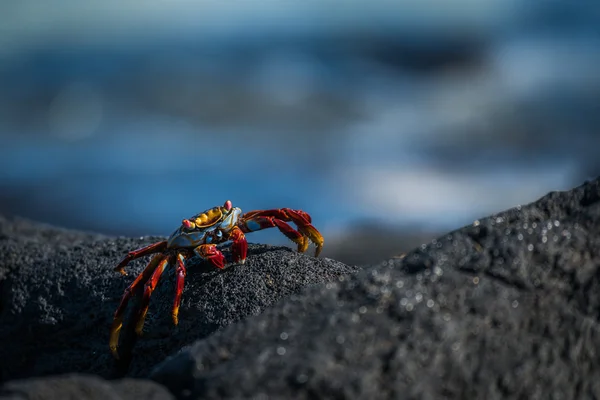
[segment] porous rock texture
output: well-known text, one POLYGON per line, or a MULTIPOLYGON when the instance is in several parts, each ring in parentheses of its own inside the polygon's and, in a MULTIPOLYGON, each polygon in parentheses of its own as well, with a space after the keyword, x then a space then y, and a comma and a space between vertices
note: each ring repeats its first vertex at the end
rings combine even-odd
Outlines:
MULTIPOLYGON (((154 294, 145 336, 136 342, 127 376, 153 379, 177 398, 278 398, 293 399, 323 398, 516 399, 600 398, 600 334, 598 322, 600 307, 600 183, 599 179, 567 192, 554 192, 529 205, 516 208, 482 219, 409 252, 407 256, 364 267, 359 271, 331 260, 319 260, 282 248, 252 246, 248 264, 219 272, 196 263, 188 275, 179 328, 171 329, 172 273, 154 294)), ((126 250, 153 241, 149 239, 110 239, 3 220, 0 224, 0 247, 4 259, 0 265, 0 338, 3 344, 1 357, 3 380, 73 371, 90 372, 105 378, 114 374, 106 343, 108 327, 123 288, 134 277, 116 278, 110 268, 126 250)), ((46 385, 44 379, 64 383, 64 376, 6 382, 0 395, 15 394, 14 385, 46 385)), ((118 392, 121 380, 85 385, 108 385, 118 392)), ((144 378, 128 384, 151 385, 144 378)), ((138 272, 144 265, 137 261, 131 269, 138 272)))
MULTIPOLYGON (((108 349, 109 330, 113 316, 125 289, 145 266, 149 258, 135 260, 126 269, 129 274, 126 278, 112 269, 128 251, 162 239, 158 237, 132 238, 113 238, 61 229, 21 219, 0 218, 0 352, 0 381, 70 373, 93 374, 103 378, 144 377, 159 362, 185 345, 210 334, 222 327, 260 312, 280 299, 312 284, 333 280, 340 276, 355 272, 357 268, 329 259, 300 254, 290 248, 250 244, 246 263, 219 270, 193 257, 189 262, 177 328, 172 325, 171 312, 174 296, 174 269, 169 269, 152 295, 143 337, 135 342, 132 324, 125 325, 122 334, 121 360, 115 362, 108 349)), ((131 302, 128 313, 131 318, 139 301, 139 295, 131 302)), ((223 253, 230 259, 230 251, 226 248, 223 253)))
POLYGON ((553 192, 535 203, 485 218, 412 251, 402 259, 392 259, 335 282, 311 288, 280 303, 258 316, 230 326, 206 339, 197 342, 158 366, 150 376, 167 387, 179 398, 360 398, 549 399, 600 398, 600 334, 598 320, 600 313, 600 184, 595 181, 568 192, 553 192))

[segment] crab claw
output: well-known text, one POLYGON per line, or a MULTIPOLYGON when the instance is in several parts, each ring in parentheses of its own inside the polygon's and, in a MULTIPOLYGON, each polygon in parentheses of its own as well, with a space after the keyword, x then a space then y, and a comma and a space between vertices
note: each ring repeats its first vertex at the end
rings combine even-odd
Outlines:
POLYGON ((197 255, 203 259, 208 261, 217 268, 222 269, 224 268, 225 258, 222 252, 218 250, 215 244, 202 244, 194 249, 194 251, 197 255))
POLYGON ((229 238, 233 241, 232 248, 233 262, 244 264, 246 260, 247 252, 248 245, 245 236, 239 227, 235 226, 232 231, 229 238))

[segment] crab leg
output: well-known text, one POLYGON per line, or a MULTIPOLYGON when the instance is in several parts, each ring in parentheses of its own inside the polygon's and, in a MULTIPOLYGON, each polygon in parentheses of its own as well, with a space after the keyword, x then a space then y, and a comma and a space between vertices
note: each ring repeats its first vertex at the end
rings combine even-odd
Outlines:
POLYGON ((186 258, 181 254, 177 254, 177 264, 175 276, 176 276, 176 289, 174 302, 172 310, 172 317, 174 325, 178 325, 178 315, 181 299, 182 294, 184 286, 184 281, 187 273, 186 271, 185 262, 186 258))
POLYGON ((130 251, 114 269, 114 271, 119 271, 123 276, 128 274, 124 271, 124 267, 133 260, 147 255, 152 254, 159 252, 163 252, 167 247, 167 241, 161 241, 136 250, 130 251))
POLYGON ((315 256, 319 255, 322 249, 324 242, 323 237, 317 229, 311 224, 312 220, 309 214, 300 210, 293 210, 285 207, 281 209, 251 211, 243 215, 241 224, 239 224, 243 232, 250 232, 273 227, 277 227, 281 232, 293 241, 298 244, 298 251, 302 252, 306 251, 308 244, 307 239, 314 243, 316 247, 315 256), (295 230, 285 222, 291 222, 297 225, 298 231, 295 230))
POLYGON ((221 251, 216 248, 218 247, 214 244, 202 244, 195 248, 194 251, 199 257, 210 262, 214 266, 220 269, 224 269, 224 264, 225 258, 221 251))
POLYGON ((144 287, 144 291, 140 306, 139 312, 136 318, 135 332, 139 335, 137 336, 141 336, 143 329, 145 318, 148 310, 150 298, 158 283, 170 260, 170 257, 164 256, 154 271, 150 279, 146 283, 144 287))
POLYGON ((231 246, 232 251, 233 261, 236 262, 245 263, 247 252, 248 245, 244 234, 238 226, 234 226, 230 234, 229 239, 233 241, 232 248, 231 246))
POLYGON ((162 254, 158 254, 150 261, 146 267, 126 289, 119 305, 114 315, 114 319, 110 331, 110 337, 109 344, 112 354, 117 360, 119 357, 117 351, 119 336, 123 321, 123 314, 131 297, 135 292, 138 286, 148 280, 164 257, 162 254))
POLYGON ((277 228, 287 237, 295 243, 298 244, 298 252, 305 252, 309 243, 304 236, 294 229, 287 223, 273 217, 255 217, 251 220, 247 221, 241 226, 243 231, 250 232, 271 228, 277 228))

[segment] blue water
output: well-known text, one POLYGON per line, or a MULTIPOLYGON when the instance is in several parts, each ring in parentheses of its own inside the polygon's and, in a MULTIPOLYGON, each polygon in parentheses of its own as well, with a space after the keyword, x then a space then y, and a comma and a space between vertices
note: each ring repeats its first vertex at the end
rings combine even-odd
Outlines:
MULTIPOLYGON (((306 210, 325 235, 337 235, 365 219, 396 227, 417 226, 437 231, 455 228, 482 216, 534 200, 552 190, 566 190, 600 173, 597 160, 600 88, 597 66, 600 60, 599 7, 549 2, 542 8, 520 1, 496 1, 475 7, 466 0, 447 12, 412 3, 401 11, 394 2, 379 1, 368 11, 356 1, 342 13, 329 1, 247 10, 248 3, 236 9, 215 4, 204 11, 213 18, 193 24, 188 3, 167 12, 161 6, 137 8, 134 3, 117 11, 111 4, 100 7, 60 0, 73 7, 73 14, 48 11, 46 18, 36 19, 22 3, 14 4, 12 19, 0 14, 8 45, 0 53, 0 213, 24 216, 69 227, 126 235, 168 234, 186 217, 230 199, 244 210, 290 207, 306 210)), ((283 241, 278 233, 264 233, 267 240, 283 241)))

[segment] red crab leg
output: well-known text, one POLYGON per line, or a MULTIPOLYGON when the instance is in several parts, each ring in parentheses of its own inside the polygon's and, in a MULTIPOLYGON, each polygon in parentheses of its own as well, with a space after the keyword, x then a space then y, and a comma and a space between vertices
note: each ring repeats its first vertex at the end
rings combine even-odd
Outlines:
POLYGON ((175 276, 176 276, 176 289, 174 302, 172 312, 172 317, 174 325, 178 325, 178 315, 181 299, 182 294, 184 286, 184 281, 187 273, 186 271, 185 262, 186 258, 181 254, 177 254, 177 264, 175 276))
POLYGON ((167 241, 161 241, 136 250, 130 251, 114 269, 114 271, 119 271, 123 276, 128 274, 124 271, 124 267, 133 260, 147 255, 152 254, 159 252, 163 252, 167 247, 167 241))
POLYGON ((319 255, 325 241, 320 233, 311 223, 311 218, 309 214, 300 210, 294 210, 287 208, 282 209, 262 210, 252 211, 243 215, 241 224, 239 224, 243 232, 248 232, 277 226, 281 232, 293 241, 298 244, 298 251, 302 252, 306 250, 308 246, 307 238, 316 245, 315 257, 319 255), (298 232, 291 227, 284 222, 294 222, 298 228, 298 232), (299 232, 303 238, 299 239, 297 234, 299 232))
POLYGON ((119 305, 114 315, 114 319, 110 331, 110 339, 109 344, 112 354, 117 359, 119 358, 117 350, 120 331, 122 327, 123 318, 123 314, 131 297, 135 292, 139 285, 146 282, 164 257, 161 253, 152 258, 146 267, 126 289, 119 305))
POLYGON ((229 239, 233 241, 232 247, 232 251, 233 261, 236 262, 245 263, 247 252, 248 245, 244 234, 239 227, 235 226, 230 233, 229 239))
POLYGON ((144 291, 142 299, 140 305, 140 309, 138 314, 136 318, 136 325, 135 330, 139 337, 142 333, 145 319, 148 310, 150 298, 170 260, 170 257, 164 256, 154 271, 150 279, 146 283, 144 287, 144 291))
POLYGON ((304 236, 294 229, 288 224, 273 217, 254 217, 253 219, 246 221, 241 225, 241 229, 246 232, 250 232, 270 228, 277 228, 287 237, 295 243, 298 244, 298 252, 305 252, 309 243, 304 236))
POLYGON ((220 269, 224 269, 224 264, 225 258, 221 251, 216 248, 218 247, 214 244, 202 244, 195 248, 194 251, 198 256, 210 262, 214 266, 220 269))

